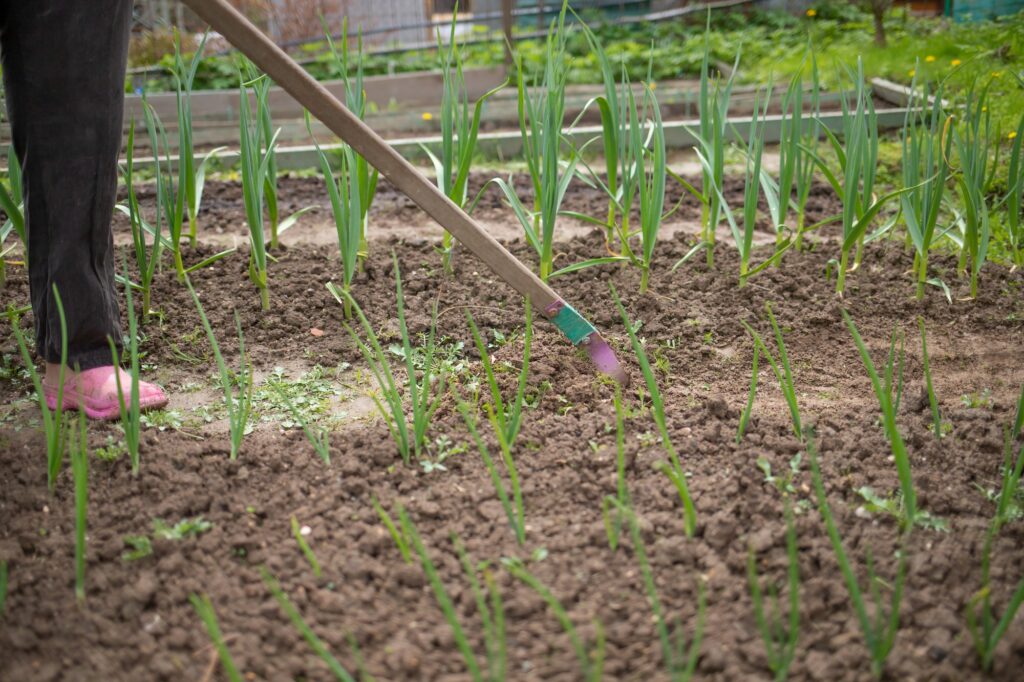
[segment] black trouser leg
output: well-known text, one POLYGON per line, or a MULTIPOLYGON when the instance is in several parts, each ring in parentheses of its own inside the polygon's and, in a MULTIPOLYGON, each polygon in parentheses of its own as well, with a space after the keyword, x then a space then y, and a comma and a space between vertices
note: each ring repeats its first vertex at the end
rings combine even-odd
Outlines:
POLYGON ((132 7, 132 0, 0 0, 0 38, 7 109, 16 153, 23 167, 31 301, 36 322, 37 352, 49 362, 61 361, 60 321, 51 288, 56 284, 68 320, 68 365, 86 369, 111 363, 108 335, 120 345, 121 333, 114 277, 114 257, 110 223, 117 190, 117 161, 121 146, 125 73, 132 7))

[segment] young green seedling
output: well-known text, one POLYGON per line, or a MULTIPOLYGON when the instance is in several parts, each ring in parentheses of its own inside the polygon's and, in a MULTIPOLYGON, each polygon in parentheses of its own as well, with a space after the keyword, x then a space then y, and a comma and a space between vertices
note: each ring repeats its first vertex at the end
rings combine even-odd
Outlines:
POLYGON ((988 85, 977 96, 973 90, 968 93, 961 118, 964 124, 952 127, 953 146, 960 166, 955 175, 957 186, 964 206, 959 269, 963 273, 970 269, 970 297, 977 297, 979 271, 986 260, 991 236, 990 209, 987 197, 998 163, 990 155, 992 145, 991 128, 991 112, 987 109, 988 85))
POLYGON ((596 637, 593 648, 589 649, 577 631, 564 606, 544 583, 534 576, 520 559, 509 558, 502 561, 503 565, 510 574, 528 586, 541 597, 566 633, 579 663, 581 678, 587 682, 599 682, 603 675, 605 644, 603 627, 599 621, 595 621, 596 637))
POLYGON ((518 544, 522 545, 525 541, 525 516, 521 488, 517 469, 508 443, 489 404, 487 406, 492 424, 502 453, 502 458, 507 470, 512 491, 511 500, 488 448, 478 431, 476 421, 471 408, 466 402, 460 402, 458 406, 469 432, 479 451, 491 478, 493 485, 516 537, 518 544))
MULTIPOLYGON (((128 354, 130 366, 129 372, 131 383, 127 400, 121 378, 121 371, 115 371, 115 377, 121 420, 121 425, 125 435, 125 443, 129 454, 133 476, 138 476, 140 461, 141 429, 140 387, 140 362, 138 346, 138 323, 134 308, 132 288, 127 282, 127 265, 125 265, 125 282, 126 306, 129 323, 128 354)), ((108 336, 108 343, 111 350, 113 366, 119 370, 121 361, 116 344, 112 338, 108 336)))
POLYGON ((277 134, 264 141, 260 103, 260 90, 267 88, 265 76, 258 76, 254 79, 246 80, 240 76, 240 150, 241 180, 245 210, 250 239, 249 276, 258 289, 263 310, 270 310, 270 303, 267 277, 268 247, 265 239, 264 210, 267 191, 267 179, 271 172, 271 166, 277 134), (255 124, 251 113, 249 89, 254 89, 258 108, 255 124))
POLYGON ((625 412, 623 403, 621 386, 616 384, 613 399, 616 416, 616 497, 602 499, 602 516, 611 549, 615 550, 618 545, 622 527, 623 517, 616 511, 631 504, 625 473, 625 412), (610 513, 613 506, 616 510, 614 516, 610 513))
POLYGON ((289 619, 310 647, 327 666, 336 679, 342 682, 355 682, 355 679, 331 653, 326 645, 305 621, 298 610, 288 598, 277 579, 265 568, 261 566, 260 573, 262 579, 270 592, 289 619))
POLYGON ((327 430, 309 422, 291 400, 279 383, 272 382, 271 387, 285 406, 294 420, 298 423, 317 454, 325 464, 330 465, 330 449, 329 434, 327 430))
POLYGON ((206 627, 209 636, 219 656, 225 674, 230 682, 243 682, 242 677, 234 663, 224 638, 211 601, 207 595, 190 594, 189 600, 206 627))
POLYGON ((490 408, 507 443, 511 447, 515 442, 521 427, 522 412, 527 385, 533 330, 533 311, 528 299, 524 306, 525 317, 523 358, 515 395, 512 402, 506 404, 499 389, 493 363, 484 340, 471 314, 467 311, 466 315, 468 324, 484 368, 491 396, 490 408))
POLYGON ((937 398, 934 389, 930 366, 924 318, 919 316, 918 320, 921 335, 923 367, 926 383, 927 393, 932 416, 933 426, 934 432, 937 439, 942 439, 941 421, 941 417, 937 398))
MULTIPOLYGON (((796 210, 797 217, 794 241, 794 246, 798 251, 802 249, 806 223, 807 204, 815 181, 815 162, 813 156, 816 152, 821 137, 818 120, 820 113, 820 83, 817 62, 813 47, 809 44, 799 73, 794 76, 783 102, 783 112, 789 116, 783 119, 782 141, 780 147, 780 165, 790 165, 795 189, 795 198, 790 197, 790 207, 796 210), (809 57, 810 73, 811 71, 810 111, 804 112, 803 74, 809 57), (786 158, 785 163, 781 161, 782 156, 786 158)), ((780 205, 784 205, 782 200, 789 197, 783 189, 784 179, 780 173, 780 205)))
POLYGON ((789 360, 782 333, 775 319, 770 303, 766 303, 765 308, 773 330, 779 357, 777 361, 765 344, 761 337, 749 324, 741 320, 741 323, 754 340, 755 344, 755 355, 759 351, 768 361, 778 381, 790 411, 794 433, 798 439, 803 440, 803 432, 796 392, 789 360))
POLYGON ((66 365, 68 355, 67 322, 61 298, 55 282, 52 289, 53 295, 52 301, 58 313, 61 337, 60 345, 61 357, 56 394, 56 410, 51 411, 48 406, 46 395, 39 375, 20 327, 20 312, 9 306, 6 313, 25 367, 29 373, 40 408, 44 430, 47 452, 47 478, 49 490, 53 491, 64 457, 65 444, 64 409, 66 365))
POLYGON ((5 184, 0 183, 0 207, 7 216, 6 220, 0 227, 0 288, 4 287, 6 280, 6 265, 5 256, 16 247, 4 248, 8 236, 13 233, 17 235, 21 243, 26 262, 27 258, 28 242, 25 224, 23 196, 23 187, 21 167, 12 143, 7 149, 8 180, 10 191, 5 184))
POLYGON ((6 604, 8 592, 8 562, 5 560, 0 561, 0 618, 6 613, 6 604))
POLYGON ((687 536, 692 537, 696 528, 697 514, 687 487, 686 477, 668 431, 668 426, 661 394, 647 355, 637 336, 614 286, 609 284, 615 302, 640 365, 651 400, 651 414, 660 431, 662 445, 669 457, 669 462, 662 465, 661 470, 674 485, 684 508, 684 528, 687 536))
MULTIPOLYGON (((127 205, 115 207, 128 215, 132 233, 134 258, 139 274, 138 288, 142 291, 143 321, 147 319, 151 305, 152 280, 160 264, 163 247, 172 245, 163 238, 161 231, 161 225, 163 221, 163 203, 159 199, 156 203, 156 222, 153 226, 144 219, 136 193, 134 179, 134 145, 136 124, 134 118, 130 124, 126 149, 126 162, 121 171, 127 191, 127 205), (151 243, 147 244, 147 239, 151 239, 151 243)), ((143 98, 143 106, 148 122, 150 117, 154 116, 151 105, 143 98)), ((126 271, 123 278, 127 288, 132 287, 126 271)), ((162 180, 159 172, 157 176, 158 196, 162 180)))
POLYGON ((186 284, 198 312, 203 327, 214 354, 228 418, 230 441, 230 460, 237 458, 243 438, 249 427, 249 418, 252 410, 253 394, 253 383, 252 368, 246 353, 244 337, 239 316, 236 309, 234 316, 239 346, 239 370, 233 374, 227 367, 214 333, 197 294, 192 286, 191 281, 186 278, 186 284))
POLYGON ((73 428, 74 422, 69 422, 69 428, 72 432, 71 437, 71 461, 74 484, 75 510, 75 595, 80 604, 84 602, 86 594, 85 588, 87 539, 86 535, 88 503, 88 431, 84 411, 78 411, 77 431, 73 428))
POLYGON ((383 397, 371 393, 371 398, 393 437, 405 464, 410 464, 414 456, 418 461, 426 450, 428 427, 445 393, 446 379, 444 368, 435 368, 437 316, 437 304, 433 306, 430 330, 426 344, 423 369, 418 373, 414 364, 414 354, 406 321, 404 297, 400 270, 397 256, 392 254, 396 286, 397 314, 406 374, 404 387, 409 397, 412 414, 411 425, 407 420, 403 404, 402 393, 392 371, 390 361, 368 319, 350 294, 328 282, 327 288, 339 303, 351 305, 366 335, 366 342, 345 322, 344 327, 357 346, 369 366, 383 397))
POLYGON ((740 419, 737 431, 736 440, 737 444, 741 442, 749 423, 754 401, 756 396, 759 373, 760 345, 755 343, 753 355, 750 387, 748 394, 748 400, 740 419))
POLYGON ((311 567, 315 576, 319 578, 321 574, 321 567, 311 547, 310 547, 303 534, 303 530, 294 514, 291 518, 291 528, 293 536, 311 567))
POLYGON ((788 616, 784 619, 774 584, 767 589, 771 598, 771 610, 766 615, 764 590, 757 572, 757 559, 752 548, 748 555, 747 573, 758 629, 764 642, 768 664, 776 682, 786 680, 795 655, 796 646, 799 638, 800 618, 799 587, 800 583, 797 539, 792 504, 787 495, 784 510, 786 525, 786 541, 788 564, 787 576, 788 586, 788 616))

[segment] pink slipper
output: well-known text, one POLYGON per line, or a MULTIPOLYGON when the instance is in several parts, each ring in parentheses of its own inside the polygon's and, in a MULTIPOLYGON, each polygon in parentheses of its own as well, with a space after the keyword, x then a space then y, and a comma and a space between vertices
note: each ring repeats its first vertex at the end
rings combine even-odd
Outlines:
MULTIPOLYGON (((80 372, 77 376, 70 370, 66 371, 62 410, 83 409, 87 417, 94 420, 115 420, 120 418, 120 406, 118 397, 117 382, 113 366, 103 366, 80 372)), ((165 393, 155 384, 139 381, 140 407, 142 411, 162 408, 167 405, 168 399, 165 393)), ((56 410, 58 389, 56 385, 44 381, 43 385, 48 407, 52 410, 56 410)), ((130 401, 131 383, 131 375, 123 369, 118 368, 122 388, 126 401, 130 401)))

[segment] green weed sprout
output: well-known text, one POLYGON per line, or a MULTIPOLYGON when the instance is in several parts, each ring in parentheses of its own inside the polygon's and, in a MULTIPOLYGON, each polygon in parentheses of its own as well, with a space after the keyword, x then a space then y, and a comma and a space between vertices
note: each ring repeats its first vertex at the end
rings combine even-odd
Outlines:
POLYGON ((766 614, 764 589, 757 571, 757 560, 752 548, 748 554, 747 573, 758 629, 764 642, 769 668, 777 682, 787 679, 799 637, 800 620, 799 603, 799 591, 800 579, 796 530, 791 503, 787 497, 785 504, 786 538, 788 565, 788 616, 784 619, 774 585, 769 587, 768 592, 771 599, 771 610, 766 614))
POLYGON ((664 409, 664 403, 648 358, 637 336, 614 286, 609 284, 614 299, 640 365, 651 400, 651 410, 652 416, 659 429, 663 446, 669 457, 669 463, 662 466, 661 470, 674 485, 684 508, 684 526, 687 537, 692 537, 696 528, 697 515, 687 485, 686 476, 670 437, 664 409))
POLYGON ((773 330, 779 357, 777 361, 765 344, 761 337, 749 324, 741 320, 741 323, 754 340, 755 346, 755 354, 759 350, 768 361, 779 383, 790 411, 794 433, 798 439, 803 440, 804 436, 800 415, 798 402, 790 364, 782 333, 773 314, 770 303, 766 303, 765 308, 773 330))
POLYGON ((518 544, 522 545, 525 541, 525 518, 521 487, 516 466, 510 450, 510 446, 489 404, 487 406, 506 468, 512 490, 511 499, 487 446, 480 435, 470 405, 460 401, 459 410, 488 470, 493 485, 516 537, 518 544))
POLYGON ((305 621, 299 611, 289 599, 278 581, 266 568, 261 566, 259 570, 262 579, 270 592, 289 619, 310 647, 327 666, 336 679, 345 682, 355 682, 355 679, 330 652, 325 644, 315 633, 305 621))
POLYGON ((621 385, 616 383, 613 398, 616 417, 616 497, 602 499, 602 516, 611 549, 616 550, 620 538, 623 516, 615 512, 613 520, 610 510, 628 507, 631 503, 625 475, 625 414, 622 397, 621 385))
POLYGON ((495 582, 485 567, 483 572, 487 593, 481 588, 477 575, 477 569, 470 560, 458 538, 453 535, 453 542, 474 596, 474 600, 484 625, 485 652, 487 660, 486 674, 481 668, 460 621, 456 609, 416 528, 403 507, 399 503, 397 510, 400 526, 393 535, 403 555, 411 549, 417 557, 452 633, 470 676, 476 682, 499 682, 505 679, 507 664, 507 652, 503 603, 495 582))
POLYGON ((811 468, 813 485, 822 517, 864 637, 866 646, 872 659, 871 668, 875 677, 880 678, 884 670, 885 662, 893 647, 899 626, 899 611, 908 565, 907 546, 912 525, 907 525, 902 533, 901 546, 898 552, 896 575, 890 588, 876 573, 871 553, 867 552, 867 587, 862 587, 850 564, 828 503, 819 467, 813 435, 809 433, 806 442, 811 468), (870 617, 864 601, 864 590, 870 594, 874 605, 874 617, 870 617), (882 587, 892 590, 887 605, 883 600, 882 587))
POLYGON ((968 629, 983 669, 987 672, 992 669, 996 647, 1015 617, 1024 600, 1024 578, 1020 581, 1005 608, 1002 617, 996 620, 991 601, 991 555, 995 540, 1004 525, 1011 520, 1011 504, 1018 494, 1021 475, 1024 470, 1024 446, 1020 447, 1014 460, 1013 449, 1024 423, 1024 385, 1017 403, 1016 418, 1012 427, 1007 431, 1005 439, 1001 489, 997 497, 997 509, 987 531, 981 557, 981 568, 982 574, 981 589, 972 597, 967 607, 967 617, 968 629))
POLYGON ((534 576, 520 559, 510 558, 502 560, 503 565, 511 575, 525 584, 538 594, 552 612, 567 635, 579 663, 582 678, 588 682, 598 682, 602 679, 604 662, 605 646, 603 628, 600 621, 595 621, 597 637, 592 650, 588 650, 587 646, 577 631, 564 606, 544 583, 534 576))
POLYGON ((524 333, 523 363, 520 372, 515 396, 511 402, 506 403, 502 396, 498 385, 492 360, 487 350, 487 346, 471 314, 467 311, 466 315, 475 345, 481 358, 491 395, 490 410, 494 417, 506 443, 511 447, 515 442, 521 427, 522 413, 527 385, 533 330, 533 315, 532 306, 527 298, 524 308, 526 319, 524 333))
POLYGON ((211 601, 207 595, 190 594, 189 598, 192 605, 203 622, 210 638, 219 656, 225 674, 230 682, 242 682, 243 679, 234 663, 224 638, 211 601))
POLYGON ((884 383, 879 377, 865 345, 854 323, 848 313, 843 309, 843 317, 857 347, 869 376, 882 411, 884 430, 889 441, 896 466, 906 515, 905 521, 908 527, 913 526, 917 510, 916 497, 911 473, 909 456, 896 422, 896 413, 898 406, 898 396, 894 399, 892 392, 892 344, 890 348, 890 360, 887 366, 884 383))
POLYGON ((319 578, 321 575, 321 567, 312 549, 309 545, 302 533, 302 529, 296 517, 293 515, 290 520, 292 533, 303 554, 309 563, 315 576, 319 578))
POLYGON ((930 110, 923 95, 917 102, 916 77, 911 87, 914 94, 907 113, 901 138, 903 186, 911 189, 900 197, 902 213, 909 237, 915 249, 916 297, 922 301, 928 277, 928 258, 936 238, 936 228, 947 182, 949 168, 948 161, 953 129, 943 117, 941 84, 934 94, 934 100, 930 110))
MULTIPOLYGON (((140 378, 140 363, 138 347, 138 323, 134 308, 132 288, 127 281, 127 266, 125 266, 125 281, 126 305, 129 323, 128 355, 129 359, 131 384, 127 401, 119 370, 115 372, 115 378, 120 410, 121 425, 125 435, 125 443, 129 454, 133 476, 137 476, 139 472, 141 435, 140 378)), ((111 350, 113 365, 116 370, 120 369, 121 360, 114 340, 108 336, 108 343, 111 350)))
POLYGON ((190 242, 193 249, 197 244, 197 231, 198 217, 204 189, 208 163, 225 147, 215 148, 206 154, 197 165, 194 151, 191 97, 195 79, 209 35, 207 30, 191 59, 187 64, 181 52, 180 36, 176 28, 174 35, 174 64, 173 71, 175 80, 179 138, 178 186, 179 190, 175 212, 172 219, 172 233, 180 237, 185 213, 188 217, 190 242))
POLYGON ((297 408, 280 384, 276 382, 271 382, 271 386, 294 419, 301 427, 308 441, 325 464, 330 465, 330 443, 329 434, 327 430, 310 423, 302 414, 301 410, 297 408))
MULTIPOLYGON (((483 104, 488 99, 507 85, 507 80, 484 94, 475 103, 471 113, 463 70, 463 61, 456 34, 458 14, 457 7, 452 16, 447 48, 442 45, 440 30, 437 35, 438 56, 442 79, 442 94, 439 120, 441 137, 440 157, 425 146, 420 146, 430 159, 434 168, 438 188, 458 206, 465 207, 467 203, 467 185, 472 162, 475 154, 483 104)), ((444 232, 441 250, 445 271, 451 273, 451 260, 454 242, 450 233, 444 232)))
POLYGON ((25 225, 24 208, 22 194, 23 188, 22 173, 20 164, 12 143, 7 150, 8 179, 10 190, 0 182, 0 207, 7 216, 7 220, 0 227, 0 289, 6 284, 6 262, 4 258, 14 247, 6 249, 3 246, 11 233, 16 234, 21 242, 23 251, 27 263, 28 242, 25 225))
MULTIPOLYGON (((364 57, 361 28, 355 51, 355 62, 354 69, 349 60, 348 25, 347 16, 342 23, 342 41, 340 51, 331 36, 331 31, 326 21, 321 19, 330 54, 344 84, 346 107, 362 119, 366 108, 366 96, 363 84, 364 78, 364 57)), ((376 193, 379 174, 360 156, 356 154, 349 164, 349 171, 355 178, 358 189, 362 228, 359 252, 362 259, 368 254, 368 243, 366 238, 367 220, 368 213, 376 193)))
POLYGON ((986 259, 991 235, 990 212, 986 197, 998 164, 989 157, 992 144, 990 135, 991 117, 987 104, 988 89, 987 85, 977 96, 973 90, 968 93, 962 115, 963 126, 952 126, 953 145, 960 167, 955 175, 956 182, 964 208, 960 255, 958 266, 962 274, 970 268, 970 297, 976 297, 980 270, 986 259))
POLYGON ((673 682, 685 682, 691 679, 698 663, 706 611, 706 597, 702 578, 697 579, 697 613, 693 636, 688 645, 677 621, 671 630, 664 613, 651 567, 649 562, 636 515, 631 506, 621 504, 616 500, 612 500, 618 513, 628 520, 634 555, 641 573, 650 606, 653 614, 666 671, 673 682))
POLYGON ((49 490, 53 491, 63 461, 65 447, 63 410, 66 368, 68 352, 66 319, 61 298, 55 283, 53 289, 53 302, 57 310, 60 324, 61 340, 61 355, 56 402, 57 409, 53 411, 49 409, 42 383, 20 328, 19 312, 12 307, 8 307, 6 314, 11 325, 24 364, 30 375, 40 408, 47 448, 47 477, 49 490))
MULTIPOLYGON (((86 596, 85 586, 86 568, 88 492, 88 431, 84 411, 79 411, 76 434, 72 428, 71 444, 71 461, 74 484, 75 510, 75 595, 79 603, 83 603, 86 596)), ((74 424, 70 421, 69 428, 74 424)))
POLYGON ((926 383, 927 393, 932 416, 933 426, 934 432, 937 439, 942 439, 941 424, 941 417, 938 403, 934 389, 930 367, 924 318, 920 317, 918 319, 921 337, 923 366, 926 383))
POLYGON ((759 374, 760 346, 755 343, 752 362, 751 379, 747 402, 739 422, 736 438, 737 443, 741 442, 748 426, 753 406, 756 396, 759 374))
POLYGON ((230 439, 230 460, 237 458, 244 435, 248 432, 253 400, 253 383, 252 368, 246 353, 244 337, 239 316, 236 309, 234 317, 239 346, 240 367, 237 373, 232 373, 227 367, 215 335, 197 294, 190 281, 186 279, 186 284, 198 312, 203 327, 214 354, 228 418, 230 439))
POLYGON ((347 322, 344 327, 356 344, 367 363, 383 396, 371 395, 377 409, 387 425, 405 464, 410 464, 414 455, 418 461, 425 450, 428 428, 444 394, 446 379, 443 371, 435 377, 434 360, 436 353, 437 304, 433 306, 430 330, 426 345, 424 366, 419 380, 414 363, 414 355, 405 316, 405 304, 398 258, 392 254, 396 285, 397 313, 406 373, 405 388, 409 397, 412 414, 411 424, 407 423, 401 391, 390 366, 390 361, 368 319, 350 294, 331 283, 326 284, 328 289, 340 304, 348 303, 356 313, 366 337, 365 343, 347 322))

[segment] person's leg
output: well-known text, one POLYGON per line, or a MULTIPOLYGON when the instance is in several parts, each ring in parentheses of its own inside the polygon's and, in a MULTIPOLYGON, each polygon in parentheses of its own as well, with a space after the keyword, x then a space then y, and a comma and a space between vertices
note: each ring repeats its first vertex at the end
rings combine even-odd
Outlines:
POLYGON ((114 277, 113 249, 110 225, 117 185, 117 161, 121 146, 125 74, 132 5, 131 0, 32 0, 6 0, 0 35, 7 103, 15 147, 23 167, 31 298, 36 321, 37 352, 52 364, 61 361, 60 324, 52 289, 55 284, 62 300, 68 327, 68 365, 88 369, 112 363, 107 335, 120 342, 121 335, 114 277))
POLYGON ((79 397, 109 401, 114 375, 108 337, 121 347, 121 333, 114 277, 114 255, 110 222, 116 195, 118 155, 121 149, 125 74, 132 8, 132 0, 0 0, 0 40, 7 107, 15 148, 23 169, 31 301, 36 322, 37 353, 47 361, 47 388, 55 388, 61 356, 61 325, 53 292, 57 287, 67 321, 68 368, 83 371, 72 391, 70 408, 78 405, 79 397))

